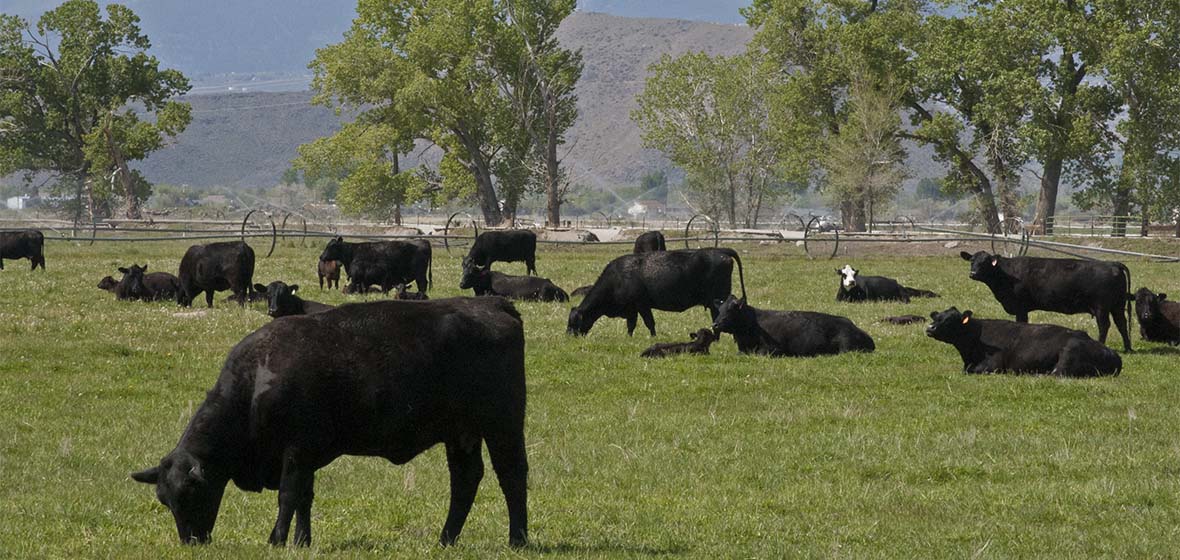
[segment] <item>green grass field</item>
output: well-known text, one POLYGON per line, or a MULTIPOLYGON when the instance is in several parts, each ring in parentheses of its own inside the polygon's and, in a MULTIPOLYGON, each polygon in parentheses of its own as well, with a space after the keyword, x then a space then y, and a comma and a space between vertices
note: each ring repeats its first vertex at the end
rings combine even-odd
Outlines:
MULTIPOLYGON (((969 280, 957 248, 937 257, 868 256, 853 262, 866 274, 888 275, 944 296, 905 304, 835 304, 838 261, 808 261, 795 246, 741 245, 751 303, 766 308, 819 310, 850 317, 877 341, 877 353, 808 359, 776 359, 738 355, 730 336, 713 346, 712 356, 650 361, 637 357, 653 340, 626 336, 622 319, 603 319, 585 339, 564 334, 569 305, 521 303, 527 335, 530 549, 508 550, 506 509, 490 465, 458 548, 441 550, 435 543, 446 513, 448 489, 444 452, 436 447, 402 468, 377 459, 344 457, 318 473, 313 517, 314 546, 308 551, 274 550, 265 543, 276 514, 277 494, 227 490, 212 545, 196 550, 178 544, 171 515, 154 498, 153 488, 130 481, 128 472, 156 464, 172 447, 215 379, 230 347, 269 319, 261 306, 244 310, 221 301, 208 314, 179 316, 175 303, 118 302, 95 286, 101 277, 132 261, 174 272, 187 243, 100 244, 93 247, 51 240, 46 249, 48 272, 29 273, 26 261, 8 261, 0 277, 0 557, 52 558, 451 557, 844 557, 853 558, 1164 557, 1180 551, 1180 419, 1177 350, 1133 337, 1138 352, 1124 356, 1123 376, 1096 380, 964 375, 954 348, 924 337, 922 325, 899 327, 878 323, 882 317, 959 307, 983 317, 1005 317, 985 286, 969 280)), ((568 290, 592 282, 606 261, 629 247, 545 248, 539 254, 538 270, 568 290)), ((298 283, 308 298, 339 304, 347 297, 315 288, 316 249, 287 245, 256 265, 256 281, 298 283)), ((687 340, 687 332, 708 325, 708 313, 700 308, 681 314, 655 312, 660 341, 687 340)), ((1174 292, 1177 266, 1128 260, 1136 285, 1174 292)), ((436 247, 433 297, 458 296, 459 256, 436 247)), ((1091 317, 1034 313, 1032 319, 1097 332, 1091 317)), ((523 264, 496 267, 519 275, 523 264)))

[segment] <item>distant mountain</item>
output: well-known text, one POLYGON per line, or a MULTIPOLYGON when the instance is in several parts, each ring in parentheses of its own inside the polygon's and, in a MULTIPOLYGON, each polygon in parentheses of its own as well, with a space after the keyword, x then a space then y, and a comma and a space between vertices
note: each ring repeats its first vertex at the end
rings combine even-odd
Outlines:
POLYGON ((719 23, 746 23, 738 10, 751 4, 753 0, 579 0, 576 5, 580 11, 591 12, 599 12, 628 17, 647 17, 670 18, 719 23))

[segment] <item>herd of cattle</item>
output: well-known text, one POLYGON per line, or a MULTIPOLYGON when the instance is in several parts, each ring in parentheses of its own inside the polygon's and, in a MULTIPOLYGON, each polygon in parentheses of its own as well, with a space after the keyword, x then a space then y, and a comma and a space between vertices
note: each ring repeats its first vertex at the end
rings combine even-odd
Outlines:
MULTIPOLYGON (((442 442, 451 474, 451 501, 440 541, 449 545, 459 537, 483 475, 481 447, 485 442, 508 507, 510 545, 527 543, 527 461, 524 435, 525 393, 523 320, 509 299, 565 302, 571 296, 551 281, 536 276, 536 234, 518 230, 481 233, 462 262, 461 288, 504 298, 427 299, 432 280, 430 243, 423 241, 349 243, 338 237, 329 241, 316 266, 320 284, 339 285, 340 269, 348 275, 347 293, 396 290, 398 299, 424 300, 413 303, 378 301, 339 307, 301 299, 294 283, 253 284, 254 252, 245 242, 227 242, 193 246, 185 253, 176 276, 133 264, 98 284, 120 299, 173 300, 188 307, 202 292, 211 308, 215 292, 229 290, 240 305, 265 296, 273 321, 247 336, 230 351, 218 379, 175 447, 157 466, 132 474, 134 480, 155 485, 158 500, 171 510, 182 543, 208 543, 227 482, 247 491, 279 490, 279 514, 269 539, 272 544, 285 545, 294 518, 294 543, 308 546, 315 471, 342 455, 381 456, 399 465, 442 442), (527 276, 513 276, 490 270, 493 262, 525 262, 527 276)), ((1132 351, 1128 328, 1133 300, 1143 339, 1180 345, 1180 306, 1143 287, 1132 296, 1130 272, 1122 263, 991 255, 984 251, 960 255, 970 263, 970 278, 985 284, 1015 321, 980 319, 955 307, 931 313, 926 335, 956 348, 968 373, 1016 372, 1078 377, 1117 375, 1123 367, 1119 355, 1104 345, 1112 317, 1127 351, 1132 351), (1030 310, 1091 314, 1098 321, 1098 341, 1078 329, 1027 323, 1030 310)), ((847 318, 818 312, 758 309, 747 302, 742 262, 737 252, 727 248, 668 251, 662 233, 648 231, 637 240, 633 252, 609 261, 593 285, 573 291, 584 299, 569 311, 567 333, 586 336, 600 317, 624 318, 630 336, 641 318, 652 337, 657 333, 652 310, 680 312, 700 305, 710 312, 713 324, 692 334, 689 342, 656 344, 641 354, 645 357, 706 353, 722 332, 732 334, 740 353, 779 356, 811 356, 876 350, 873 338, 847 318), (736 263, 742 296, 732 294, 732 272, 736 263)), ((901 301, 939 296, 846 266, 839 270, 838 302, 901 301)), ((0 233, 0 260, 26 258, 44 270, 43 235, 29 230, 0 233)), ((916 315, 889 319, 899 325, 924 320, 916 315)))

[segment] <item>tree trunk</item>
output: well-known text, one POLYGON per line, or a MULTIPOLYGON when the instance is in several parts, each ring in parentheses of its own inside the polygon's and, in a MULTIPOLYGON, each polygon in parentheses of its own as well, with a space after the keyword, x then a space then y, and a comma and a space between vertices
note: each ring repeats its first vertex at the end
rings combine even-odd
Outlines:
POLYGON ((480 150, 480 146, 470 141, 468 136, 456 130, 456 134, 463 144, 469 158, 466 164, 472 174, 476 184, 477 196, 485 222, 489 226, 493 227, 501 225, 504 220, 504 215, 499 203, 489 163, 480 150))
POLYGON ((560 167, 557 155, 558 141, 555 125, 550 124, 548 132, 545 153, 546 174, 547 222, 548 227, 560 227, 561 185, 560 167))
POLYGON ((402 208, 401 203, 395 203, 393 216, 395 225, 400 226, 402 225, 402 208))
POLYGON ((1063 158, 1055 157, 1046 162, 1044 168, 1044 174, 1041 179, 1041 186, 1034 218, 1034 227, 1046 235, 1051 235, 1053 232, 1055 208, 1063 165, 1063 158))
POLYGON ((113 135, 109 127, 103 129, 109 153, 116 167, 115 173, 119 176, 123 189, 126 204, 125 211, 126 217, 130 219, 140 219, 142 215, 139 205, 139 201, 136 195, 134 178, 118 145, 114 142, 113 135))

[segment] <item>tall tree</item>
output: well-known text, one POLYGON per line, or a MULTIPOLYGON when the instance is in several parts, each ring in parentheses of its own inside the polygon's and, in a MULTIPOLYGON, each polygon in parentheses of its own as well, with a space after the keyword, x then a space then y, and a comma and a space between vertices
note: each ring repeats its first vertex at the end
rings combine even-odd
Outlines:
POLYGON ((16 172, 53 174, 75 194, 79 218, 84 199, 91 219, 102 215, 116 189, 122 192, 128 217, 139 217, 139 203, 151 191, 145 180, 128 163, 142 159, 184 130, 191 118, 189 105, 172 100, 190 89, 186 77, 174 70, 160 70, 157 59, 147 54, 151 42, 140 32, 138 17, 124 5, 108 4, 104 18, 97 3, 91 0, 69 0, 44 14, 34 26, 19 17, 0 14, 0 175, 16 172), (152 114, 152 120, 140 120, 143 114, 152 114), (109 187, 117 180, 119 189, 109 187))
POLYGON ((645 145, 662 151, 689 175, 688 190, 697 194, 698 203, 708 206, 719 205, 731 227, 755 225, 763 206, 782 193, 781 186, 803 175, 806 171, 779 140, 794 137, 782 131, 795 123, 779 113, 780 81, 776 72, 753 55, 730 57, 712 57, 703 53, 691 53, 675 59, 665 56, 652 66, 644 90, 637 98, 638 107, 631 115, 642 131, 645 145))

